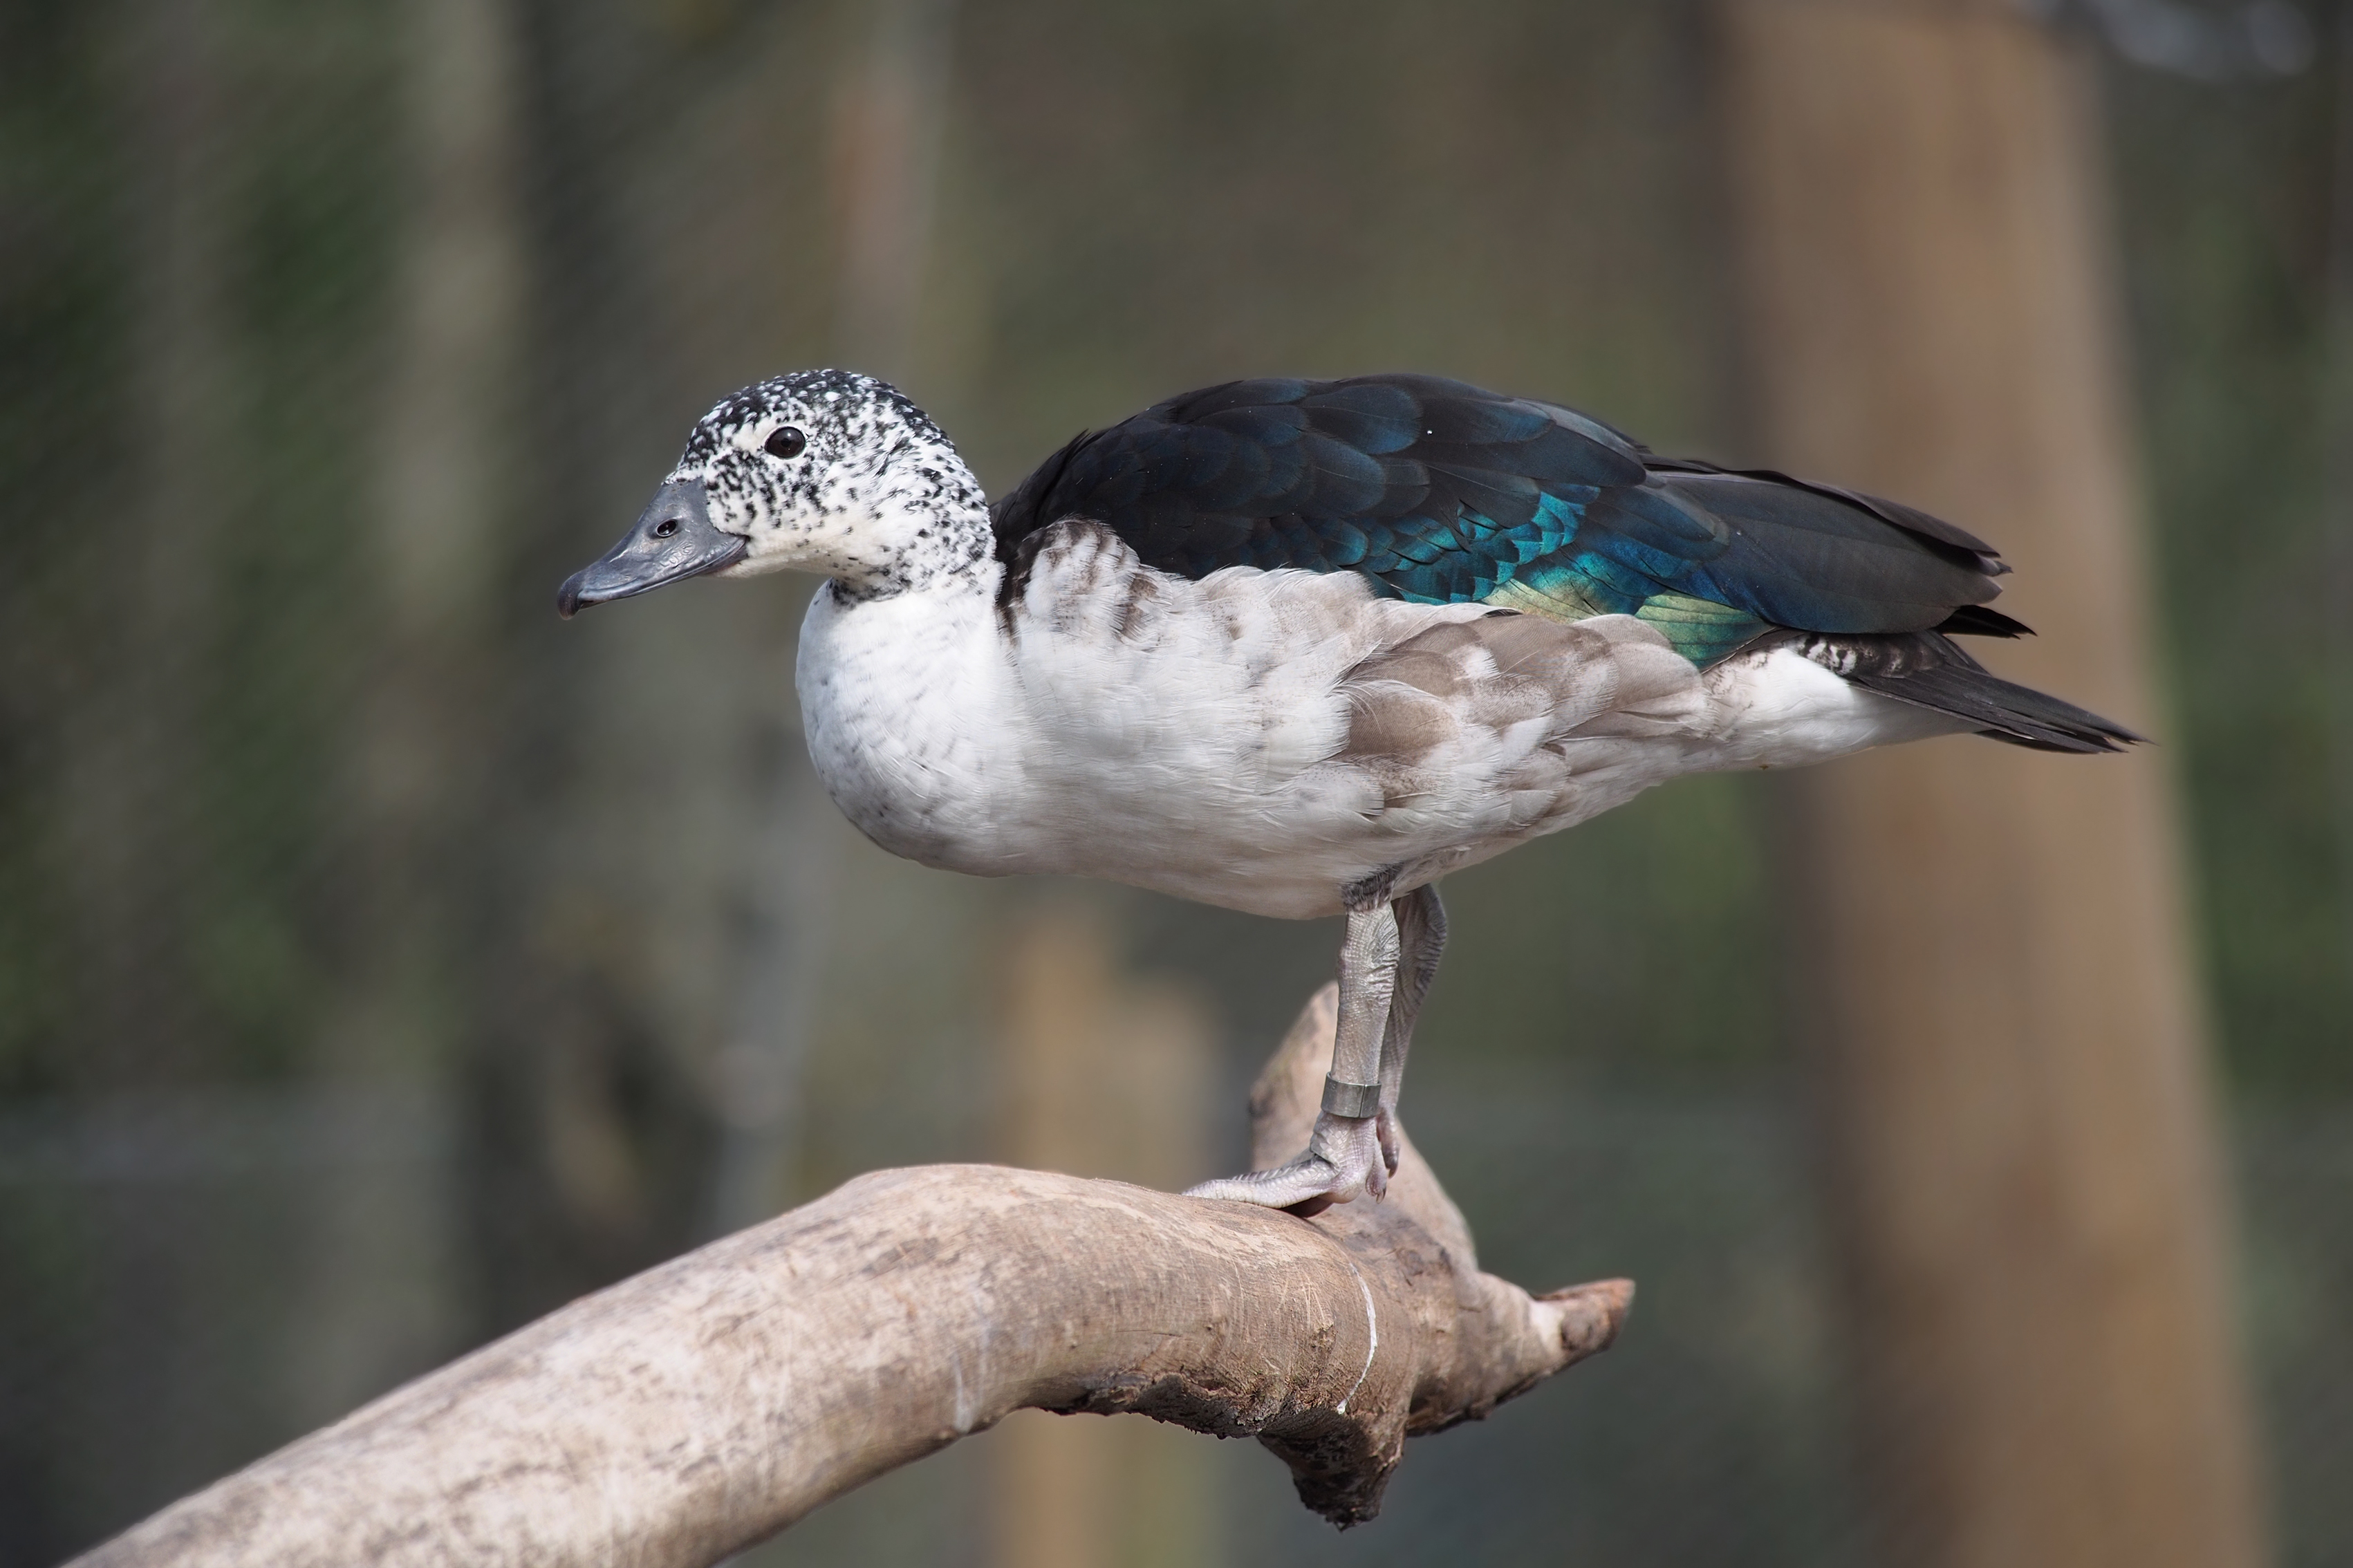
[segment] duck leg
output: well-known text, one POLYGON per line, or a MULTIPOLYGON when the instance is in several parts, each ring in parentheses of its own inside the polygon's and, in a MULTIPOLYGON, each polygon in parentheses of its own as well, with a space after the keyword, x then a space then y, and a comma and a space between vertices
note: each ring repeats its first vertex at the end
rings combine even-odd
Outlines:
POLYGON ((1435 886, 1427 884, 1394 900, 1391 906, 1398 931, 1400 949, 1395 986, 1384 1037, 1379 1070, 1380 1094, 1375 1126, 1386 1173, 1396 1173, 1400 1152, 1397 1129, 1397 1110, 1406 1063, 1419 1014, 1440 964, 1447 935, 1446 914, 1435 886))
MULTIPOLYGON (((1338 1018, 1332 1066, 1324 1091, 1323 1105, 1305 1152, 1281 1167, 1205 1183, 1188 1190, 1187 1195, 1244 1202, 1310 1215, 1367 1192, 1377 1199, 1385 1192, 1390 1165, 1378 1128, 1385 1098, 1393 1104, 1395 1090, 1385 1075, 1384 1044, 1397 996, 1400 952, 1399 905, 1383 896, 1349 910, 1339 969, 1338 1018)), ((1404 1055, 1399 1051, 1395 1070, 1401 1080, 1404 1055)))

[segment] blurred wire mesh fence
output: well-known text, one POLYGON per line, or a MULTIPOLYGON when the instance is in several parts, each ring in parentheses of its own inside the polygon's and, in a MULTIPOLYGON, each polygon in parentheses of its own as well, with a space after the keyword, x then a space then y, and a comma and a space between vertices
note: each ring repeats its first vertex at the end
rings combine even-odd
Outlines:
MULTIPOLYGON (((22 0, 0 12, 0 457, 16 508, 0 610, 0 1563, 47 1563, 420 1369, 576 1294, 873 1165, 1018 1153, 1006 975, 1039 891, 922 873, 857 842, 808 779, 790 692, 797 592, 689 589, 559 626, 552 585, 622 527, 712 398, 776 369, 844 358, 898 378, 1001 489, 1073 430, 1224 375, 1418 366, 1581 403, 1665 446, 1736 456, 1742 437, 1703 13, 1630 0, 1484 6, 554 0, 22 0)), ((1430 1020, 1409 1118, 1501 1270, 1534 1284, 1624 1271, 1644 1281, 1635 1328, 1605 1364, 1414 1455, 1381 1525, 1342 1541, 1312 1530, 1263 1454, 1229 1444, 1187 1486, 1188 1529, 1132 1533, 1092 1560, 1843 1563, 1867 1554, 1841 1410, 1806 1127, 1777 992, 1764 811, 1743 783, 1697 782, 1450 883, 1459 937, 1430 1020)), ((2353 1460, 2353 1050, 2346 1049, 2353 920, 2329 806, 2320 393, 2332 83, 2322 74, 2214 89, 2118 73, 2108 98, 2207 949, 2237 1118, 2247 1338, 2261 1376, 2284 1562, 2353 1555, 2340 1476, 2353 1460)), ((1098 889, 1054 889, 1116 937, 1122 964, 1194 989, 1216 1040, 1197 1144, 1230 1164, 1248 1071, 1329 963, 1333 937, 1098 889)), ((1022 1537, 976 1526, 1018 1489, 984 1438, 813 1518, 762 1560, 972 1561, 1022 1537)))

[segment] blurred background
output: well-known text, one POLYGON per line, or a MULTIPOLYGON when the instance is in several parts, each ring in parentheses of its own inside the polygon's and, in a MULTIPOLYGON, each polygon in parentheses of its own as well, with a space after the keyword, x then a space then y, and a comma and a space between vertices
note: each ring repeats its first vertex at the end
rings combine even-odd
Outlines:
MULTIPOLYGON (((2029 195, 2040 271, 1953 292, 1948 333, 2001 344, 2022 406, 2053 385, 2085 389, 2042 447, 1978 467, 2091 473, 2116 526, 2071 557, 2066 521, 1925 477, 1902 493, 2010 548, 2030 622, 2124 628, 2090 654, 1989 652, 2158 737, 2129 763, 2028 758, 1985 779, 2141 780, 2117 861, 2071 863, 2063 821, 1979 927, 2142 931, 2110 964, 2156 1012, 2044 1103, 2027 1072, 1930 1100, 2091 1153, 2156 1205, 2185 1340, 2084 1321, 2120 1388, 2164 1384, 2194 1340, 2196 1396, 2109 1422, 2124 1458, 1983 1482, 2045 1428, 2032 1407, 1972 1426, 1890 1384, 1939 1331, 1890 1274, 1869 1138, 1886 1077, 1852 1068, 1872 1007, 1836 996, 1859 877, 1939 906, 1946 879, 1815 851, 1841 797, 1778 777, 1691 780, 1448 883, 1455 938, 1421 1035, 1406 1119, 1472 1220, 1486 1267, 1535 1288, 1625 1273, 1643 1293, 1620 1346, 1481 1425, 1413 1446, 1379 1522, 1342 1538, 1302 1511, 1271 1456, 1120 1419, 1022 1417, 824 1510, 750 1560, 968 1564, 2085 1563, 2185 1489, 2218 1497, 2179 1562, 2353 1562, 2353 228, 2338 17, 2326 5, 1978 5, 1994 42, 1946 73, 1945 5, 1907 7, 1877 65, 1831 58, 1847 5, 1808 0, 1822 35, 1779 33, 1774 0, 1505 0, 1447 7, 1351 0, 7 0, 0 16, 0 458, 15 517, 0 564, 0 1564, 50 1564, 390 1386, 569 1299, 883 1164, 993 1158, 1175 1185, 1236 1167, 1249 1078, 1336 953, 1337 926, 1269 923, 1103 887, 965 881, 890 859, 847 828, 808 776, 790 677, 805 583, 697 584, 559 624, 554 585, 621 532, 715 397, 778 370, 836 362, 888 374, 931 411, 998 493, 1062 440, 1184 388, 1240 375, 1418 368, 1575 404, 1678 453, 1821 465, 1847 448, 1807 433, 1809 344, 1857 364, 1890 347, 1860 294, 1806 303, 1802 279, 1878 265, 1820 200, 1869 185, 1803 163, 1805 137, 1880 145, 1835 119, 1841 82, 1974 81, 2000 134, 1953 140, 1950 165, 1877 171, 1931 215, 1850 214, 1950 256, 1933 215, 2005 198, 2002 169, 2075 172, 2029 195), (2083 1529, 1970 1535, 2004 1490, 2051 1492, 2083 1529), (2050 591, 2079 558, 2120 584, 2094 615, 2050 591), (2170 1421, 2191 1435, 2137 1469, 2127 1450, 2170 1421), (2058 298, 2059 327, 2004 303, 2058 298)), ((2004 1258, 1959 1250, 1936 1262, 2033 1340, 2004 1258)), ((2000 1196, 1989 1236, 2033 1231, 2064 1175, 2000 1196)), ((1869 440, 1834 478, 1893 489, 1911 472, 1869 440)), ((1955 739, 1910 752, 1953 779, 1992 746, 1955 739)), ((1968 827, 1890 827, 1983 858, 1968 827)), ((2000 993, 2005 978, 1957 954, 1938 971, 2000 993)))

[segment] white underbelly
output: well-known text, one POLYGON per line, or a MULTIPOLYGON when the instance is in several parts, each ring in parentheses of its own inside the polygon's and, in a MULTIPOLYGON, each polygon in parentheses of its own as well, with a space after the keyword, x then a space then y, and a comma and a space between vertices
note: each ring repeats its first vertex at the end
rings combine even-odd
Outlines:
POLYGON ((1201 902, 1277 918, 1314 919, 1341 912, 1345 889, 1386 878, 1400 892, 1616 806, 1690 767, 1684 746, 1621 738, 1562 742, 1544 756, 1540 780, 1504 780, 1476 759, 1430 768, 1432 787, 1394 799, 1375 772, 1335 757, 1345 721, 1345 700, 1328 688, 1298 694, 1290 717, 1329 733, 1303 757, 1284 754, 1259 724, 1196 722, 1141 748, 1123 725, 1029 724, 1026 746, 990 744, 937 716, 871 714, 856 724, 831 724, 811 708, 811 753, 834 801, 868 837, 893 854, 969 875, 1061 874, 1111 880, 1201 902))
MULTIPOLYGON (((805 625, 798 681, 813 763, 835 803, 875 843, 920 863, 971 875, 1063 874, 1098 878, 1271 917, 1314 918, 1339 911, 1345 889, 1390 877, 1399 891, 1610 809, 1655 784, 1689 772, 1804 763, 1951 725, 1857 689, 1789 650, 1733 663, 1702 677, 1648 629, 1622 617, 1577 637, 1597 646, 1594 689, 1614 694, 1577 714, 1546 710, 1461 724, 1408 764, 1349 752, 1352 709, 1367 703, 1366 688, 1347 684, 1374 651, 1486 611, 1374 600, 1349 579, 1291 574, 1221 574, 1198 584, 1153 574, 1155 597, 1136 610, 1134 556, 1106 550, 1099 559, 1056 562, 1068 580, 1032 587, 1030 604, 1000 611, 990 595, 915 595, 849 607, 820 593, 805 625)), ((1512 694, 1500 684, 1462 696, 1466 709, 1512 694)))

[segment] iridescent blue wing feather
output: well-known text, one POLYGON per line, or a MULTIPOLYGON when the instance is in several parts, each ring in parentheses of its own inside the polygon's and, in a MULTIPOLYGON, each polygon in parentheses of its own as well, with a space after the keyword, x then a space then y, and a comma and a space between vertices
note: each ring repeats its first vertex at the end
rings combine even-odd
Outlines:
POLYGON ((1195 579, 1228 566, 1359 572, 1385 593, 1422 603, 1485 602, 1567 620, 1615 612, 1649 619, 1694 662, 1706 666, 1779 628, 1822 633, 1900 633, 1938 628, 2012 636, 2022 627, 1982 606, 2002 568, 1989 547, 1959 530, 1906 508, 1782 476, 1660 458, 1609 426, 1567 409, 1428 375, 1388 374, 1334 381, 1265 379, 1228 384, 1170 399, 1108 430, 1080 436, 1026 479, 995 510, 1000 555, 1014 563, 1022 540, 1056 520, 1081 516, 1109 525, 1151 565, 1195 579))

